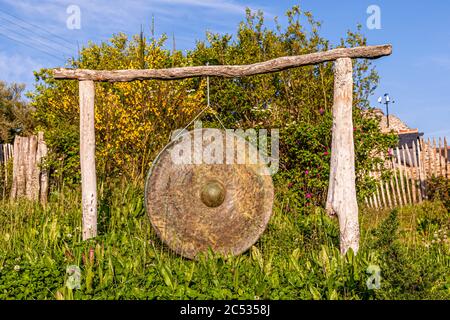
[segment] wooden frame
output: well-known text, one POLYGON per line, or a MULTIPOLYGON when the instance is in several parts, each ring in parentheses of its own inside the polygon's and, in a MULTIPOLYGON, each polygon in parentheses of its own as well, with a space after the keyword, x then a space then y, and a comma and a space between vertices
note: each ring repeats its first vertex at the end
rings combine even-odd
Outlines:
POLYGON ((53 70, 54 79, 74 79, 79 80, 80 112, 80 154, 82 185, 83 240, 97 236, 97 200, 95 158, 94 105, 95 96, 94 81, 117 82, 154 79, 165 80, 171 80, 202 76, 241 77, 276 72, 292 68, 331 61, 335 61, 335 73, 332 141, 330 182, 327 203, 327 210, 330 215, 337 215, 340 223, 341 241, 341 252, 344 253, 351 248, 357 253, 359 245, 359 228, 355 181, 355 163, 352 116, 353 82, 353 74, 352 60, 357 58, 374 59, 390 55, 392 51, 392 45, 381 45, 350 48, 340 48, 328 51, 296 56, 289 56, 249 65, 221 66, 199 66, 163 69, 133 70, 102 70, 68 69, 59 68, 53 70))

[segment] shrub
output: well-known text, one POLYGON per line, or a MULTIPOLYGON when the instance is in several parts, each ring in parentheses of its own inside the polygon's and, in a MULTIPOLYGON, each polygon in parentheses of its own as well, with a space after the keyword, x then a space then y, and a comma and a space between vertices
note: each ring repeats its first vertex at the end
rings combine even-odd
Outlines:
POLYGON ((450 211, 450 180, 445 177, 441 176, 437 177, 433 176, 431 179, 427 180, 427 195, 428 199, 435 200, 439 200, 443 202, 448 210, 450 211))

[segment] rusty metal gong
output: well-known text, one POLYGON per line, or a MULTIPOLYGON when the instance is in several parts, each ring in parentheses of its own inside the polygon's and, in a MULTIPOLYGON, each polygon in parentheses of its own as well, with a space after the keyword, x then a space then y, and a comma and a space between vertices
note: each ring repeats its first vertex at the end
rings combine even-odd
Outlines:
POLYGON ((258 239, 265 229, 271 216, 274 194, 272 180, 266 165, 251 158, 251 152, 261 157, 254 146, 238 135, 223 130, 206 128, 187 132, 170 142, 156 158, 147 176, 145 192, 145 205, 152 225, 163 242, 180 255, 193 259, 199 254, 209 249, 224 254, 238 255, 250 248, 258 239), (242 153, 243 145, 247 151, 242 153))

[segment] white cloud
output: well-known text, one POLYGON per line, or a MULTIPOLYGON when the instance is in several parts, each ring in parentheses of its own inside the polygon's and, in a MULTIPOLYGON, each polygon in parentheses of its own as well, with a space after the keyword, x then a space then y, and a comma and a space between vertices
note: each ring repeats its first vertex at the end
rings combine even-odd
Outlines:
MULTIPOLYGON (((59 55, 63 52, 68 55, 76 55, 77 47, 86 45, 89 41, 98 42, 107 40, 114 34, 121 32, 131 35, 139 32, 142 25, 148 34, 153 14, 155 18, 155 28, 157 37, 162 33, 173 34, 180 40, 179 47, 188 48, 194 46, 199 37, 203 38, 206 30, 216 30, 217 32, 230 33, 234 32, 238 22, 244 17, 246 7, 263 10, 267 18, 274 17, 265 6, 243 3, 236 0, 133 0, 42 0, 38 2, 34 0, 2 0, 3 4, 0 8, 0 22, 4 22, 1 17, 11 18, 2 12, 10 13, 18 17, 22 20, 20 24, 30 23, 38 27, 36 31, 43 32, 45 39, 55 39, 51 46, 58 47, 62 50, 50 50, 55 55, 59 55), (69 5, 76 5, 80 7, 81 17, 81 30, 69 30, 66 26, 66 21, 69 16, 66 10, 69 5), (52 34, 45 33, 42 29, 49 30, 52 34), (62 42, 57 37, 67 40, 62 42)), ((12 28, 18 28, 14 24, 12 28)))
MULTIPOLYGON (((19 45, 13 40, 0 36, 0 44, 3 52, 0 56, 0 78, 9 81, 21 81, 29 84, 33 83, 33 77, 32 70, 38 69, 44 65, 49 67, 56 65, 56 61, 37 49, 37 47, 63 59, 76 54, 77 50, 77 42, 80 47, 86 45, 88 41, 99 42, 110 38, 114 33, 123 32, 130 34, 136 34, 142 24, 148 34, 153 14, 155 18, 156 35, 163 33, 174 34, 179 48, 188 48, 194 46, 197 39, 204 36, 206 30, 216 30, 220 32, 233 32, 237 25, 238 20, 244 17, 246 7, 253 7, 252 4, 243 3, 236 0, 131 0, 39 0, 1 0, 0 11, 0 24, 5 24, 4 29, 0 28, 5 34, 8 30, 10 37, 20 39, 29 46, 19 45), (66 10, 69 5, 78 5, 81 10, 81 30, 69 30, 66 26, 66 20, 69 16, 66 10), (15 70, 9 70, 9 65, 16 65, 15 70), (15 23, 7 23, 5 19, 12 19, 15 23), (21 38, 20 33, 27 34, 21 38), (11 14, 19 19, 11 18, 11 14), (43 31, 47 29, 50 33, 43 31)), ((268 17, 270 14, 267 9, 258 5, 254 7, 263 9, 268 17)))
POLYGON ((200 7, 218 10, 234 13, 240 14, 244 13, 247 6, 240 5, 230 1, 205 0, 162 0, 157 1, 157 2, 169 4, 175 4, 196 7, 200 7))
POLYGON ((210 9, 217 10, 219 14, 230 14, 243 15, 247 7, 254 9, 263 9, 269 15, 271 15, 268 10, 260 5, 247 4, 243 5, 234 1, 226 0, 152 0, 148 1, 138 0, 99 0, 95 1, 89 0, 43 0, 38 2, 34 0, 2 0, 3 2, 31 20, 45 20, 52 24, 56 21, 60 22, 65 22, 67 15, 66 10, 69 5, 76 5, 80 7, 82 13, 92 18, 98 17, 100 21, 112 24, 125 19, 127 20, 151 13, 176 16, 184 13, 187 9, 194 10, 210 9), (104 21, 107 16, 109 21, 104 21))
POLYGON ((33 71, 42 68, 42 63, 31 58, 31 57, 18 54, 8 54, 0 51, 0 80, 8 82, 12 82, 27 83, 27 89, 31 89, 30 85, 33 83, 34 79, 33 71))

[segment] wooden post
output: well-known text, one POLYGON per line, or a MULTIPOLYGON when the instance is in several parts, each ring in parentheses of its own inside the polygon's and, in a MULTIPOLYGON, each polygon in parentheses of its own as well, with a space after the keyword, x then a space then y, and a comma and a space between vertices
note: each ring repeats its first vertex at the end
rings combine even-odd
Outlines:
POLYGON ((432 169, 431 152, 431 142, 429 137, 427 140, 427 147, 425 149, 426 154, 425 155, 427 159, 428 157, 428 174, 427 178, 431 178, 432 176, 432 169))
POLYGON ((370 195, 368 199, 369 203, 369 207, 372 208, 374 208, 373 201, 372 202, 372 198, 370 195))
MULTIPOLYGON (((49 189, 48 173, 47 169, 44 167, 39 168, 39 172, 38 176, 40 188, 39 193, 39 200, 41 204, 46 204, 48 200, 48 187, 49 189)), ((38 142, 37 151, 37 158, 39 165, 42 165, 42 159, 46 157, 48 153, 48 149, 46 144, 44 140, 44 136, 43 132, 39 132, 37 138, 37 144, 38 142)))
MULTIPOLYGON (((407 165, 408 161, 407 160, 405 146, 404 144, 402 147, 402 154, 404 161, 405 167, 404 165, 405 171, 404 169, 405 174, 406 190, 408 197, 409 204, 413 204, 411 193, 410 184, 410 180, 409 175, 410 175, 407 165)), ((410 164, 412 163, 410 162, 409 162, 410 164)), ((409 154, 409 149, 408 152, 409 154)), ((411 168, 411 165, 410 166, 411 168)))
MULTIPOLYGON (((389 186, 389 181, 384 181, 384 189, 385 189, 388 202, 388 204, 389 208, 393 208, 393 203, 391 197, 391 192, 389 186)), ((384 155, 381 156, 381 157, 383 161, 382 168, 385 169, 386 163, 387 163, 384 155)))
POLYGON ((392 166, 394 174, 395 183, 397 198, 398 202, 397 200, 399 206, 402 207, 403 205, 402 197, 401 196, 399 182, 397 176, 397 169, 395 163, 394 158, 391 159, 392 163, 392 166))
MULTIPOLYGON (((421 162, 420 147, 417 141, 413 143, 413 157, 414 165, 416 169, 416 175, 418 179, 418 193, 419 203, 423 201, 423 194, 422 190, 423 184, 423 175, 421 167, 422 166, 421 162)), ((417 187, 417 183, 416 181, 416 185, 417 187)))
POLYGON ((8 163, 10 154, 9 153, 9 144, 3 144, 2 146, 3 152, 3 156, 4 174, 4 182, 3 195, 3 199, 7 198, 6 197, 6 191, 8 187, 8 163))
POLYGON ((396 190, 394 182, 394 180, 393 175, 390 180, 390 186, 391 190, 392 198, 393 207, 401 206, 402 205, 398 202, 399 200, 396 195, 396 190))
POLYGON ((364 200, 367 208, 368 206, 370 208, 369 202, 367 197, 364 198, 364 200))
POLYGON ((37 136, 31 136, 27 138, 28 140, 25 156, 27 160, 26 159, 25 175, 26 173, 25 179, 26 183, 25 184, 25 194, 27 198, 35 201, 38 197, 36 196, 40 193, 37 190, 39 180, 39 176, 38 169, 35 164, 36 164, 37 142, 37 136))
POLYGON ((389 208, 392 208, 393 207, 391 197, 391 191, 389 189, 389 185, 387 181, 384 182, 384 187, 386 191, 387 201, 388 199, 388 204, 389 208))
POLYGON ((13 168, 13 176, 11 192, 11 199, 17 199, 17 198, 25 195, 25 177, 26 159, 23 159, 27 153, 25 149, 27 148, 28 140, 29 139, 18 136, 17 135, 14 140, 14 145, 13 168))
POLYGON ((378 183, 377 182, 377 186, 376 195, 377 201, 379 205, 379 208, 383 208, 383 205, 381 199, 379 187, 378 183))
POLYGON ((43 205, 47 201, 48 184, 47 171, 41 166, 43 159, 47 154, 47 148, 45 144, 42 132, 38 132, 38 136, 33 135, 28 137, 24 137, 16 136, 14 142, 13 172, 11 192, 10 196, 12 200, 22 197, 24 197, 32 201, 36 201, 40 200, 43 205))
POLYGON ((444 137, 444 152, 445 168, 445 176, 448 180, 449 178, 448 161, 448 147, 446 137, 444 137))
POLYGON ((420 189, 422 200, 423 200, 427 199, 426 190, 426 182, 427 176, 425 162, 425 143, 423 139, 419 139, 419 142, 417 146, 418 158, 420 174, 420 189))
POLYGON ((373 197, 374 207, 376 209, 380 209, 377 199, 376 192, 375 192, 372 197, 373 197))
POLYGON ((384 185, 382 178, 380 166, 380 164, 377 165, 377 170, 379 174, 379 186, 381 190, 382 200, 383 206, 386 207, 388 206, 386 200, 385 193, 383 185, 384 185))
MULTIPOLYGON (((392 198, 393 207, 397 207, 398 202, 398 198, 397 200, 395 192, 396 190, 394 184, 394 179, 393 174, 390 178, 390 183, 392 198)), ((390 166, 392 166, 392 161, 391 159, 390 166)), ((394 172, 395 168, 392 168, 393 172, 394 172)))
POLYGON ((442 151, 442 140, 440 136, 439 138, 439 150, 438 154, 439 160, 439 171, 438 175, 439 177, 443 176, 443 171, 442 156, 443 158, 442 151))
MULTIPOLYGON (((381 205, 379 197, 379 193, 378 189, 377 182, 376 183, 376 191, 372 194, 374 204, 374 208, 379 209, 381 208, 381 205)), ((369 175, 371 177, 375 179, 373 180, 377 181, 375 174, 374 174, 372 170, 369 175)))
POLYGON ((95 86, 93 81, 89 80, 79 81, 80 116, 80 156, 82 188, 82 207, 83 225, 82 227, 83 241, 97 236, 97 201, 96 178, 95 155, 95 139, 94 114, 95 86))
POLYGON ((340 250, 343 255, 351 248, 355 254, 359 248, 359 241, 360 235, 359 231, 358 210, 355 181, 355 161, 354 146, 352 113, 353 101, 353 73, 352 60, 349 58, 338 58, 335 63, 333 119, 331 160, 330 169, 330 180, 327 201, 327 210, 330 215, 337 215, 339 220, 340 230, 340 250))
POLYGON ((433 143, 431 151, 432 156, 433 166, 432 176, 437 176, 437 162, 436 155, 437 157, 436 150, 436 140, 437 139, 433 138, 433 143))
MULTIPOLYGON (((401 157, 400 149, 398 147, 396 148, 397 154, 397 163, 398 167, 400 184, 401 192, 403 203, 405 205, 407 205, 408 202, 407 201, 404 181, 402 168, 401 157)), ((404 159, 404 163, 406 163, 406 159, 402 158, 404 159)))
POLYGON ((411 170, 411 184, 412 198, 412 202, 413 204, 417 203, 417 194, 416 190, 417 182, 416 175, 417 177, 417 170, 416 163, 415 158, 416 160, 416 155, 414 151, 414 163, 411 156, 411 150, 415 150, 414 147, 414 141, 413 143, 413 149, 408 149, 407 154, 408 160, 410 164, 411 170))

